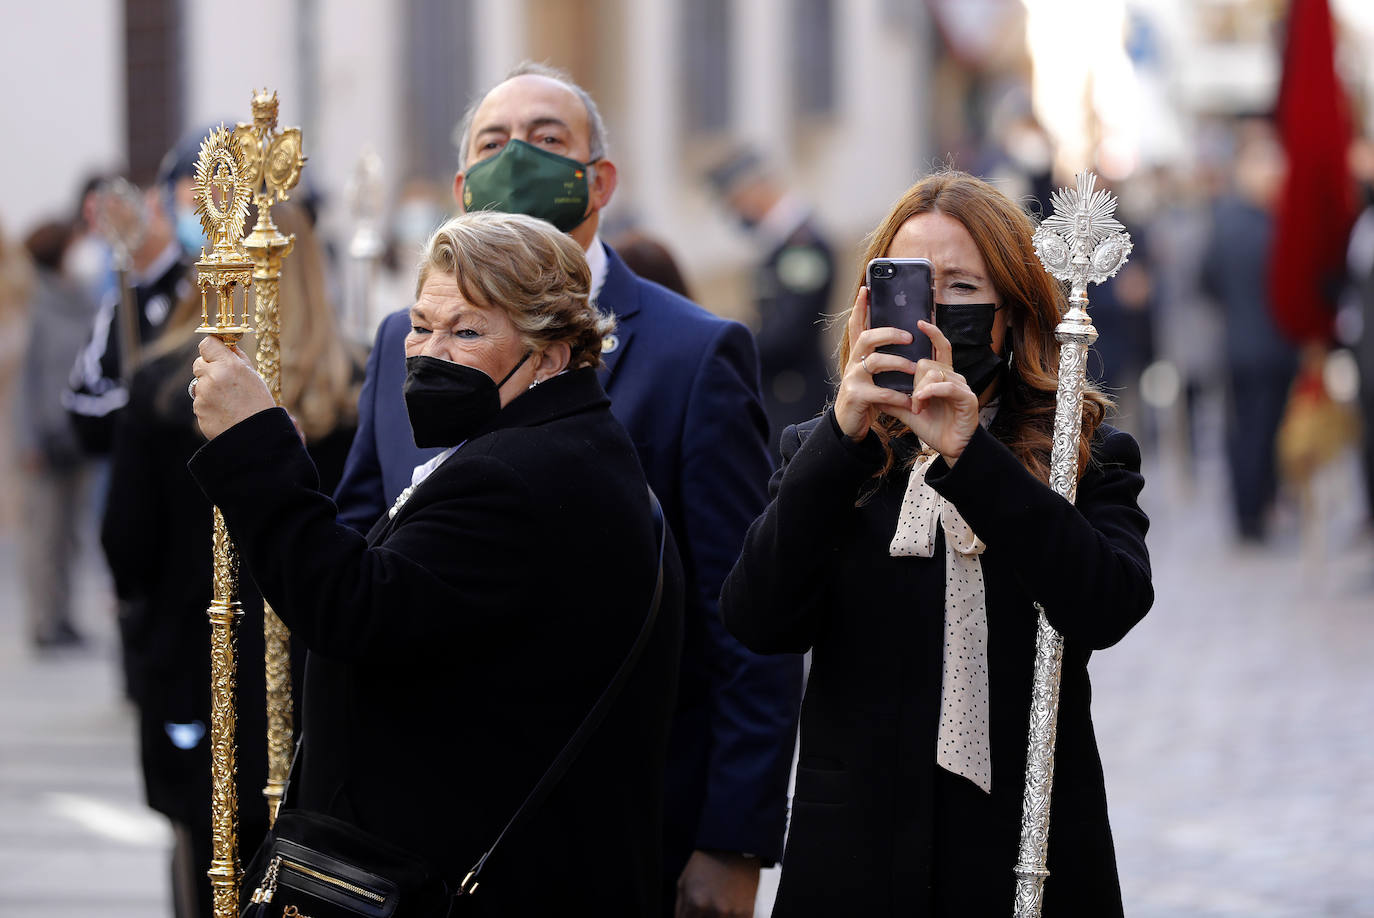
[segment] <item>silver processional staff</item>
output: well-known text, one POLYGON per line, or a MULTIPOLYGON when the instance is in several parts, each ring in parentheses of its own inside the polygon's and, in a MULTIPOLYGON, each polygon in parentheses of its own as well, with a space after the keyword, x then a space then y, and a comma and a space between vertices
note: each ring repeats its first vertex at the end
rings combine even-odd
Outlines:
MULTIPOLYGON (((1054 332, 1060 351, 1050 479, 1053 490, 1072 503, 1076 494, 1087 349, 1098 339, 1088 313, 1087 284, 1102 282, 1116 274, 1126 261, 1133 246, 1122 224, 1113 217, 1118 202, 1108 190, 1095 190, 1096 176, 1087 172, 1078 174, 1075 188, 1063 188, 1051 195, 1052 211, 1033 236, 1033 245, 1046 271, 1069 286, 1068 308, 1054 332)), ((1038 918, 1041 910, 1047 859, 1050 807, 1064 638, 1051 626, 1038 602, 1038 623, 1020 843, 1016 868, 1015 918, 1038 918)))

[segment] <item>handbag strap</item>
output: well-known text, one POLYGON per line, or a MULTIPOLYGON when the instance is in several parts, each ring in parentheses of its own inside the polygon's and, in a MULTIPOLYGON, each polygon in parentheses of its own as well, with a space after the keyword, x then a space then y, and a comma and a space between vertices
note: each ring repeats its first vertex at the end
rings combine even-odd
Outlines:
POLYGON ((573 762, 604 718, 623 687, 649 640, 661 603, 664 581, 663 559, 666 542, 666 526, 661 504, 650 487, 648 491, 658 542, 658 571, 651 603, 638 635, 620 666, 584 720, 492 844, 462 880, 453 898, 472 894, 477 888, 480 874, 488 860, 505 837, 521 826, 544 800, 573 762))

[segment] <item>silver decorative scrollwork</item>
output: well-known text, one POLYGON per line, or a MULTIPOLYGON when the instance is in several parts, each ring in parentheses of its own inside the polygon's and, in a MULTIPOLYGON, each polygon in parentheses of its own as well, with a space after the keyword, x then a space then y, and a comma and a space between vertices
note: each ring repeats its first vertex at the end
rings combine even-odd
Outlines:
MULTIPOLYGON (((1054 333, 1061 348, 1049 485, 1071 503, 1076 498, 1087 350, 1098 338, 1088 314, 1087 285, 1105 281, 1123 267, 1133 247, 1129 236, 1114 215, 1117 200, 1106 190, 1095 190, 1096 175, 1081 172, 1074 188, 1060 189, 1051 196, 1054 213, 1044 221, 1031 240, 1047 272, 1070 285, 1067 309, 1054 333)), ((1049 824, 1064 639, 1050 624, 1042 606, 1037 601, 1038 624, 1031 704, 1021 834, 1016 873, 1015 918, 1038 918, 1041 912, 1047 869, 1049 824)))
POLYGON ((1063 188, 1051 195, 1053 210, 1033 236, 1033 243, 1045 269, 1058 279, 1069 283, 1075 293, 1086 290, 1087 282, 1101 283, 1115 274, 1124 263, 1132 248, 1132 244, 1121 223, 1113 217, 1117 204, 1115 197, 1107 190, 1095 190, 1096 175, 1085 172, 1077 176, 1076 189, 1063 188))

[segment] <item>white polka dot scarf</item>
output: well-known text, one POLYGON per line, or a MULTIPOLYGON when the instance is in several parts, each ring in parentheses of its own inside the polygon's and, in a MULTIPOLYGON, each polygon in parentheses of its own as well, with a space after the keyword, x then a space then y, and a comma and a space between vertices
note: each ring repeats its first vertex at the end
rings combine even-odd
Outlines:
POLYGON ((986 792, 992 791, 988 710, 987 623, 984 582, 980 558, 985 546, 953 506, 924 481, 927 471, 938 454, 932 452, 919 458, 911 472, 889 554, 894 557, 933 557, 937 526, 942 526, 945 534, 944 640, 941 707, 937 746, 937 765, 970 780, 986 792))

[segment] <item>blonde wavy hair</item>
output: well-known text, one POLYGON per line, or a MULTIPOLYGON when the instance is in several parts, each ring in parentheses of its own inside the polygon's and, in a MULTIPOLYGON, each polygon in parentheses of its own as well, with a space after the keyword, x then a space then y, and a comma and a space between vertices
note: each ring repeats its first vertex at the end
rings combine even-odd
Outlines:
POLYGON ((478 306, 500 309, 506 314, 529 349, 538 349, 554 343, 567 343, 571 351, 569 369, 601 366, 602 339, 615 328, 615 318, 599 311, 590 299, 591 275, 582 249, 571 237, 544 221, 524 215, 480 210, 452 218, 432 234, 419 267, 416 297, 433 271, 455 278, 465 299, 478 306))
MULTIPOLYGON (((946 169, 923 178, 907 190, 868 239, 868 247, 860 265, 886 255, 895 235, 907 219, 934 211, 956 219, 968 231, 985 262, 993 284, 1009 313, 1006 343, 1012 350, 1011 371, 1001 377, 999 412, 992 429, 1033 475, 1048 483, 1058 380, 1059 344, 1052 334, 1067 303, 1062 288, 1045 272, 1030 242, 1035 226, 1026 212, 993 186, 967 173, 946 169)), ((1078 466, 1081 475, 1090 461, 1090 440, 1112 402, 1089 383, 1085 388, 1078 466)), ((886 474, 895 463, 891 440, 911 432, 901 421, 880 413, 871 427, 882 442, 887 458, 880 474, 886 474)), ((842 377, 851 350, 847 325, 839 346, 839 373, 842 377)), ((858 286, 865 284, 861 269, 858 286)), ((838 318, 848 320, 848 310, 838 318)))

